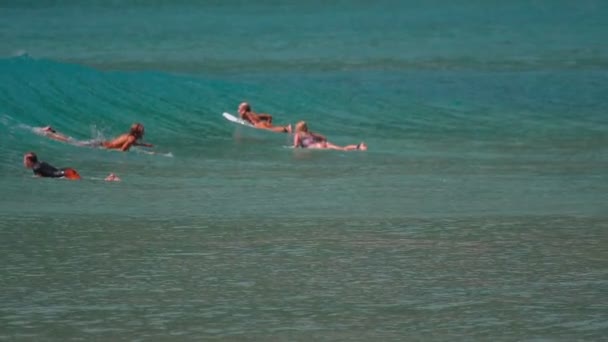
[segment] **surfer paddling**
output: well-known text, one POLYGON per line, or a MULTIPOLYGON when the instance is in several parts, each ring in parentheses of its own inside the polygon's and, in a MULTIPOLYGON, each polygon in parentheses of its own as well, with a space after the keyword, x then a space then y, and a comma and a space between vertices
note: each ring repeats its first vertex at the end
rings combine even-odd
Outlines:
POLYGON ((25 168, 33 170, 34 175, 39 177, 60 178, 65 178, 73 180, 77 180, 81 178, 77 171, 71 168, 63 168, 59 169, 43 161, 39 161, 37 156, 34 152, 29 152, 24 155, 23 161, 25 168))
POLYGON ((121 135, 111 140, 102 142, 101 145, 108 149, 117 149, 123 151, 127 151, 131 146, 135 146, 154 147, 154 145, 146 143, 139 142, 140 139, 143 138, 144 132, 144 126, 139 123, 134 123, 131 127, 129 132, 121 135))
POLYGON ((36 129, 37 132, 49 138, 64 142, 71 142, 77 145, 81 146, 102 147, 108 149, 113 149, 123 151, 128 151, 132 145, 133 146, 154 147, 154 145, 138 141, 143 138, 145 130, 143 125, 139 123, 133 123, 128 133, 123 134, 113 139, 105 141, 89 141, 79 142, 68 136, 59 133, 50 126, 48 126, 36 129))
POLYGON ((326 137, 320 134, 309 131, 306 121, 301 121, 296 124, 294 138, 293 147, 296 148, 321 149, 329 149, 346 151, 359 150, 367 150, 367 145, 363 142, 356 145, 339 146, 329 142, 326 137))
POLYGON ((243 102, 238 106, 238 111, 240 118, 250 123, 257 128, 265 129, 281 133, 291 133, 292 129, 291 124, 284 126, 274 126, 272 122, 272 115, 266 114, 260 114, 253 112, 251 106, 247 102, 243 102))
MULTIPOLYGON (((34 176, 50 178, 64 178, 72 180, 79 180, 82 178, 77 171, 72 168, 57 168, 44 161, 39 161, 37 155, 33 152, 27 152, 23 158, 23 163, 26 169, 32 169, 34 176)), ((107 181, 118 182, 122 180, 114 173, 110 173, 104 180, 107 181)))

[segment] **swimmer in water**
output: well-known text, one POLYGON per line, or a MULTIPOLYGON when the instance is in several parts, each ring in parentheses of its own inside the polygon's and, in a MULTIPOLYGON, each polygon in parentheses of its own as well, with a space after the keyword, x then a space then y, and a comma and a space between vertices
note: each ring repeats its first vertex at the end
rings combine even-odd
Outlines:
POLYGON ((301 121, 296 124, 295 129, 293 148, 323 149, 329 149, 346 151, 359 150, 367 150, 367 145, 363 142, 356 145, 338 146, 327 141, 326 137, 320 134, 309 131, 306 121, 301 121))

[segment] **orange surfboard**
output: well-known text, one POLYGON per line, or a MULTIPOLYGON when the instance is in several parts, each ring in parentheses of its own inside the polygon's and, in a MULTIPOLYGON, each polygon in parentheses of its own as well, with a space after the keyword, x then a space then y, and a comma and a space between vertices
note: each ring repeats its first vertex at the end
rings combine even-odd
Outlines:
POLYGON ((81 179, 81 177, 76 170, 75 170, 71 168, 66 168, 62 171, 64 171, 64 177, 71 180, 77 180, 81 179))

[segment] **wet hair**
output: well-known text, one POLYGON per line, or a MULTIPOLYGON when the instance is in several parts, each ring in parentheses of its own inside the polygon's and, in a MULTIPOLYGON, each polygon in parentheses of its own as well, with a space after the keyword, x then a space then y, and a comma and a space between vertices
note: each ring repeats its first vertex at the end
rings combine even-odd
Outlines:
POLYGON ((38 161, 37 155, 33 152, 28 152, 27 154, 26 152, 25 158, 30 161, 34 163, 37 163, 38 161))
POLYGON ((308 127, 306 122, 304 121, 300 121, 296 124, 295 129, 295 131, 298 132, 308 132, 308 127))
POLYGON ((130 134, 135 135, 133 136, 139 137, 143 136, 144 131, 144 127, 142 124, 138 123, 133 123, 130 129, 130 134))

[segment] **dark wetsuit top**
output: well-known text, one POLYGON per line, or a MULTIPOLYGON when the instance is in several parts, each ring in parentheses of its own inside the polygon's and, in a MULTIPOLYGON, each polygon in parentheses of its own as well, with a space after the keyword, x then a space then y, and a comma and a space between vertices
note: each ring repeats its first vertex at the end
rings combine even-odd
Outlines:
POLYGON ((46 177, 50 177, 55 178, 64 177, 65 174, 63 170, 60 170, 56 168, 45 162, 39 162, 34 165, 33 170, 34 174, 37 176, 46 177))

